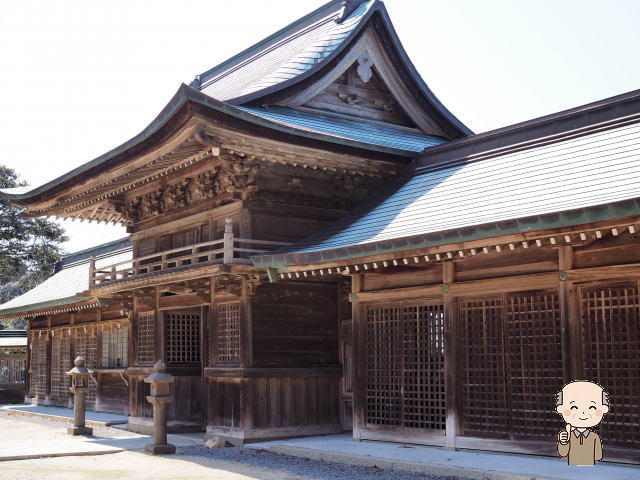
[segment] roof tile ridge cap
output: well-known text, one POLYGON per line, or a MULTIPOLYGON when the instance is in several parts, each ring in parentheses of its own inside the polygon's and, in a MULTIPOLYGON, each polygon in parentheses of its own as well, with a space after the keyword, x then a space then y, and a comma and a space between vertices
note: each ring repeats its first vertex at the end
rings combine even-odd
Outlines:
POLYGON ((229 67, 228 69, 224 70, 215 76, 208 79, 199 85, 198 89, 201 91, 205 89, 231 74, 260 58, 273 51, 292 40, 297 38, 334 20, 335 13, 323 18, 305 28, 285 37, 242 61, 229 67))

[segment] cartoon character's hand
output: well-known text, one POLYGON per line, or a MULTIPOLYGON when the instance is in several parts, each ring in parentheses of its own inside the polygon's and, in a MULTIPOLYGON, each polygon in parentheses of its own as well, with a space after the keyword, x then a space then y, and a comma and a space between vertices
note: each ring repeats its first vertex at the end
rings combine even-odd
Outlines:
POLYGON ((571 425, 567 423, 566 428, 566 429, 560 432, 559 431, 558 439, 560 443, 565 444, 569 442, 569 437, 571 429, 571 425))

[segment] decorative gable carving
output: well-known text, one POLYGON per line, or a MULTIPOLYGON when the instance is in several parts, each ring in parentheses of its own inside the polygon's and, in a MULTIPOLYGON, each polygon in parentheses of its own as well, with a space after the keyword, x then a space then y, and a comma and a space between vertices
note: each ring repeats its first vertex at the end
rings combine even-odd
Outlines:
POLYGON ((369 56, 365 52, 360 57, 352 66, 318 94, 303 105, 305 107, 332 111, 337 113, 358 116, 391 123, 408 127, 416 126, 404 111, 377 72, 369 56))

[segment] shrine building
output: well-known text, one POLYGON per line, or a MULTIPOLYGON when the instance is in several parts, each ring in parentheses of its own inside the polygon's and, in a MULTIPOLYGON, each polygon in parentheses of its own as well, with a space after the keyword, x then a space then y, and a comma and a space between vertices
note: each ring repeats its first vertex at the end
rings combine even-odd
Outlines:
POLYGON ((555 439, 564 422, 555 411, 555 395, 567 381, 585 378, 599 382, 610 395, 611 408, 599 428, 608 460, 640 464, 640 166, 640 90, 481 134, 474 134, 438 101, 403 50, 382 0, 329 2, 183 86, 151 124, 131 140, 38 188, 5 189, 0 194, 29 215, 123 224, 131 237, 64 257, 55 274, 37 288, 0 306, 0 318, 26 318, 29 323, 26 400, 44 404, 70 406, 67 371, 75 355, 84 355, 93 374, 87 401, 91 409, 128 413, 129 429, 146 432, 152 427, 147 377, 154 362, 163 358, 176 378, 168 414, 171 431, 203 431, 237 444, 267 439, 353 431, 353 438, 555 456, 555 439))

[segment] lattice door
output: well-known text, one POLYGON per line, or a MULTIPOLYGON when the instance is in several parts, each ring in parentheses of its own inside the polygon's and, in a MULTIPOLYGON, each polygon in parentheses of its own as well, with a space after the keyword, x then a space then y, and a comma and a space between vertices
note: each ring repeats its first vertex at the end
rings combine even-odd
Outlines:
POLYGON ((508 356, 508 371, 509 399, 511 418, 511 431, 512 435, 549 437, 556 434, 561 423, 555 409, 555 401, 556 393, 563 384, 562 340, 559 301, 557 293, 552 292, 508 295, 506 299, 505 318, 506 349, 508 356))
MULTIPOLYGON (((80 330, 76 330, 74 340, 74 353, 75 357, 80 356, 84 358, 88 369, 93 370, 97 368, 97 340, 95 337, 95 331, 86 330, 86 332, 81 329, 80 330)), ((89 380, 89 388, 86 395, 86 401, 88 406, 95 406, 96 394, 96 375, 94 374, 89 380)))
POLYGON ((392 305, 366 307, 366 371, 367 379, 365 420, 368 425, 399 427, 405 430, 443 430, 445 425, 444 334, 444 317, 442 304, 401 303, 392 305))
POLYGON ((154 311, 149 312, 142 312, 138 314, 137 335, 137 348, 136 363, 139 365, 152 365, 157 361, 155 353, 155 330, 156 316, 154 311))
POLYGON ((51 369, 51 399, 60 402, 66 402, 69 397, 70 377, 64 373, 68 371, 72 368, 71 357, 71 340, 69 336, 63 337, 62 333, 58 332, 51 340, 52 344, 51 369))
POLYGON ((599 428, 605 441, 627 446, 640 447, 640 301, 637 284, 630 284, 582 290, 581 295, 581 306, 584 378, 600 383, 610 395, 611 401, 610 413, 606 415, 599 428))
POLYGON ((47 393, 47 379, 48 373, 47 350, 48 341, 46 339, 44 335, 40 336, 37 333, 31 344, 31 395, 39 399, 44 399, 47 393))
POLYGON ((222 304, 217 306, 217 332, 218 362, 239 362, 240 358, 240 304, 234 303, 232 304, 222 304))
POLYGON ((201 356, 200 353, 200 313, 175 311, 166 313, 166 351, 167 363, 180 364, 189 364, 200 363, 201 356))
POLYGON ((504 302, 502 296, 497 298, 465 299, 460 300, 460 313, 463 325, 462 330, 463 371, 464 375, 462 388, 464 425, 466 434, 488 434, 507 435, 509 431, 508 402, 507 402, 503 321, 504 302))
POLYGON ((563 383, 562 342, 560 323, 559 299, 557 292, 526 292, 489 298, 461 300, 463 363, 463 413, 465 434, 505 437, 546 437, 557 433, 559 423, 555 408, 555 395, 563 383))

